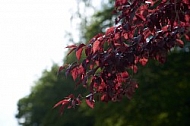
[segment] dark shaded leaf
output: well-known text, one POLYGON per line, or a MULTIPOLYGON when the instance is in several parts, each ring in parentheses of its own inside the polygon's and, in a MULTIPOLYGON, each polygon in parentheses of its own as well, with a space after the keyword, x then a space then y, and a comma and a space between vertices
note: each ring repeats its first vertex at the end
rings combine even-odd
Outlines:
POLYGON ((139 59, 139 62, 143 65, 141 66, 145 66, 148 61, 148 59, 143 57, 144 58, 139 59))
POLYGON ((181 40, 179 39, 176 39, 176 42, 179 47, 183 48, 184 44, 185 43, 181 40))
POLYGON ((71 74, 73 78, 73 80, 77 80, 76 79, 78 76, 78 70, 76 66, 75 68, 71 70, 71 74))
POLYGON ((68 45, 70 46, 66 46, 66 48, 77 48, 77 46, 75 45, 68 45))

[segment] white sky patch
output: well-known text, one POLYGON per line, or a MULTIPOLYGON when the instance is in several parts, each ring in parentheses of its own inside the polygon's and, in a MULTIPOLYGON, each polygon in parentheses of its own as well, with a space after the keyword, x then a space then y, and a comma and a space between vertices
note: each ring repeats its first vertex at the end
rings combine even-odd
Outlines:
POLYGON ((68 11, 77 4, 72 0, 67 1, 63 0, 1 0, 0 3, 0 102, 1 100, 0 109, 0 126, 18 126, 17 121, 15 117, 17 110, 17 101, 21 98, 29 94, 34 81, 40 76, 42 71, 47 68, 51 68, 53 62, 61 64, 64 54, 67 41, 64 37, 65 30, 70 29, 70 19, 71 13, 68 11))
MULTIPOLYGON (((24 97, 30 93, 31 86, 34 85, 34 81, 35 81, 40 77, 43 70, 51 68, 53 62, 62 65, 62 60, 65 55, 66 50, 65 48, 69 43, 67 38, 64 38, 65 34, 65 31, 72 31, 75 35, 75 29, 71 28, 70 21, 70 17, 72 12, 76 12, 76 4, 75 0, 0 0, 0 102, 1 100, 0 109, 0 126, 17 126, 18 124, 15 115, 17 112, 17 103, 19 99, 24 97)), ((93 1, 96 7, 101 2, 93 1)))

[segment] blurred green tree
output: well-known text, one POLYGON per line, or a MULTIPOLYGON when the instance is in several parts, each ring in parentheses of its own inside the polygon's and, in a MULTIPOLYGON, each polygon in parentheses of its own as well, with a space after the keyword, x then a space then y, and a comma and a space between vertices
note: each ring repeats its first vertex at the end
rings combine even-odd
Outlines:
MULTIPOLYGON (((57 74, 56 76, 58 66, 55 63, 50 71, 45 70, 43 73, 41 78, 36 82, 29 95, 19 100, 17 105, 18 107, 18 112, 16 116, 16 118, 18 118, 20 124, 24 126, 76 126, 80 125, 82 126, 93 125, 93 118, 90 116, 85 116, 82 111, 78 111, 77 107, 75 110, 67 111, 66 110, 62 117, 57 110, 53 108, 54 104, 65 96, 69 94, 74 91, 74 86, 75 86, 71 78, 72 77, 57 77, 57 74)), ((80 89, 75 92, 82 93, 80 92, 85 90, 81 89, 80 89)))

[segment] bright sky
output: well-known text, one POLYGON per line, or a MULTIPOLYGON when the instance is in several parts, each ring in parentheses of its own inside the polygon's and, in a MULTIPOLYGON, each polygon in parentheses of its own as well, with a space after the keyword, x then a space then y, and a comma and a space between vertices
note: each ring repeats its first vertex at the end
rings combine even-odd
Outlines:
MULTIPOLYGON (((75 31, 75 29, 71 28, 70 21, 70 17, 73 12, 76 12, 76 0, 0 0, 0 126, 18 126, 17 119, 16 121, 15 115, 17 112, 17 103, 19 99, 24 97, 30 93, 31 86, 33 86, 35 81, 40 77, 43 70, 51 67, 54 61, 54 63, 62 64, 62 60, 64 56, 66 50, 65 48, 68 43, 68 39, 64 38, 66 29, 68 31, 75 31)), ((93 3, 96 7, 100 2, 100 0, 94 0, 93 3)))
POLYGON ((65 47, 68 43, 67 44, 67 39, 64 38, 65 30, 70 29, 70 16, 73 8, 71 7, 76 7, 76 3, 73 2, 76 0, 0 0, 0 104, 0 126, 18 126, 16 118, 15 120, 15 115, 17 111, 17 101, 21 98, 29 94, 31 87, 40 75, 43 70, 52 66, 53 62, 61 64, 64 55, 65 47))

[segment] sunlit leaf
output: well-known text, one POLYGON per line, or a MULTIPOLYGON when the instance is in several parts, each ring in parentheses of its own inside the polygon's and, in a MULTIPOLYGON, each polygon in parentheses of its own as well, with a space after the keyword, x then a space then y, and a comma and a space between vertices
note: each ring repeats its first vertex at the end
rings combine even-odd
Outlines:
POLYGON ((176 39, 177 45, 182 48, 183 48, 184 44, 184 42, 182 40, 178 39, 176 39))
POLYGON ((76 56, 78 60, 80 60, 83 49, 83 47, 86 45, 84 44, 80 44, 76 50, 76 56))
POLYGON ((96 40, 93 44, 93 53, 95 53, 98 49, 99 51, 100 45, 100 41, 97 40, 97 42, 96 40))
POLYGON ((87 105, 91 108, 94 108, 94 104, 95 104, 93 100, 87 99, 86 100, 87 105))

